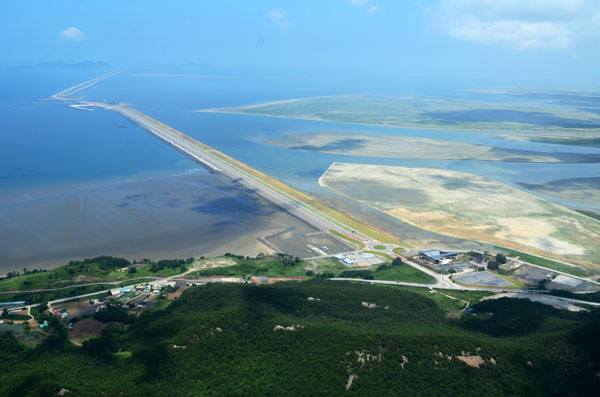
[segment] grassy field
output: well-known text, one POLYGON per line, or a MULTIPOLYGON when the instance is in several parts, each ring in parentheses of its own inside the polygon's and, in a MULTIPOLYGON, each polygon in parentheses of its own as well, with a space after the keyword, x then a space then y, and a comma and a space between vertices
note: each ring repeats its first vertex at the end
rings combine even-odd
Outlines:
POLYGON ((182 273, 183 267, 169 268, 152 271, 152 263, 135 265, 135 272, 122 271, 122 269, 132 264, 120 258, 100 257, 80 262, 75 262, 47 271, 23 274, 18 276, 0 280, 0 291, 11 291, 60 288, 76 284, 102 282, 125 281, 133 278, 152 277, 166 277, 182 273))
POLYGON ((251 276, 268 276, 272 277, 283 276, 306 276, 305 262, 289 263, 287 264, 279 258, 275 257, 267 257, 262 259, 237 259, 235 265, 223 267, 216 267, 191 273, 189 276, 230 276, 234 277, 251 276))
POLYGON ((405 252, 404 248, 400 247, 395 247, 393 250, 394 253, 398 255, 404 255, 405 253, 405 252))
POLYGON ((271 286, 210 285, 193 287, 167 307, 130 320, 125 324, 110 324, 100 338, 85 342, 82 348, 72 346, 58 330, 52 329, 50 338, 34 349, 21 346, 8 334, 0 334, 0 396, 52 396, 65 387, 74 396, 124 395, 128 396, 221 395, 307 396, 312 395, 465 395, 505 396, 510 395, 595 395, 600 385, 596 372, 600 369, 599 348, 595 337, 600 331, 596 313, 570 313, 522 300, 504 299, 477 304, 475 294, 451 292, 460 302, 440 293, 396 287, 380 287, 348 283, 320 281, 305 283, 288 283, 271 286), (468 300, 476 314, 461 313, 462 300, 468 300))
MULTIPOLYGON (((295 263, 287 263, 276 257, 267 257, 260 259, 236 259, 237 264, 224 267, 216 267, 198 271, 188 274, 187 277, 207 277, 212 276, 235 277, 260 276, 277 277, 290 277, 307 276, 307 272, 311 271, 315 274, 321 273, 339 276, 344 272, 351 272, 356 270, 343 265, 335 258, 325 258, 295 263)), ((368 271, 375 279, 400 281, 430 284, 435 282, 434 278, 408 265, 394 266, 387 265, 381 268, 368 271)), ((383 256, 391 262, 392 257, 375 251, 366 251, 378 255, 383 256)))
POLYGON ((589 276, 587 272, 584 268, 579 267, 571 266, 549 259, 530 254, 515 250, 502 247, 498 247, 498 250, 506 252, 509 256, 517 257, 523 261, 550 269, 559 271, 576 276, 583 277, 589 276))
POLYGON ((172 276, 182 273, 189 266, 193 265, 193 261, 173 260, 160 261, 134 265, 124 259, 104 256, 80 261, 73 261, 66 265, 47 271, 39 271, 35 270, 0 280, 0 301, 18 301, 23 300, 30 304, 95 292, 109 289, 135 282, 149 281, 155 278, 172 276), (135 268, 135 271, 121 270, 128 267, 135 268))
POLYGON ((409 265, 404 264, 399 266, 390 266, 383 270, 379 270, 372 273, 376 280, 384 280, 399 281, 429 284, 435 283, 435 278, 409 265))
POLYGON ((331 273, 337 276, 343 271, 349 269, 338 260, 334 258, 329 257, 327 258, 322 258, 310 260, 305 266, 306 269, 314 271, 316 273, 331 273))

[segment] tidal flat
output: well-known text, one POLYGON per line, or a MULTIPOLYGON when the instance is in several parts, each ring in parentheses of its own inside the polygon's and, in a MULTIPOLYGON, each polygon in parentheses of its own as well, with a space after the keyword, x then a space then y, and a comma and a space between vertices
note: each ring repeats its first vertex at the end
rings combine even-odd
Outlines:
MULTIPOLYGON (((521 97, 503 96, 482 93, 466 98, 449 97, 354 95, 336 95, 285 100, 228 108, 207 109, 199 111, 247 114, 300 119, 394 127, 442 129, 461 131, 483 132, 511 139, 537 140, 542 139, 596 139, 600 131, 600 113, 596 102, 592 101, 588 107, 565 102, 550 101, 533 96, 521 97)), ((581 100, 585 103, 587 96, 581 95, 581 100)))
POLYGON ((519 185, 524 188, 537 194, 543 195, 558 201, 562 199, 568 206, 585 211, 590 211, 595 213, 600 217, 600 177, 591 177, 589 178, 576 178, 562 179, 540 184, 528 183, 520 183, 519 185))
POLYGON ((269 144, 290 149, 316 151, 325 153, 364 157, 436 160, 466 160, 543 163, 595 163, 600 162, 600 155, 580 153, 541 152, 513 149, 497 148, 492 146, 473 144, 437 139, 391 135, 376 135, 344 132, 332 133, 316 133, 296 133, 288 134, 269 140, 269 144))
POLYGON ((558 205, 546 201, 506 185, 468 173, 436 169, 341 163, 334 163, 320 179, 322 185, 374 207, 388 214, 427 230, 461 238, 487 242, 506 247, 524 250, 579 264, 595 271, 600 271, 600 222, 558 205))
POLYGON ((270 248, 260 242, 259 238, 285 228, 301 227, 299 220, 231 182, 199 169, 191 172, 165 175, 153 174, 147 178, 137 178, 68 189, 57 188, 53 191, 0 201, 0 272, 30 267, 52 267, 70 260, 101 255, 111 255, 134 259, 148 258, 152 259, 218 255, 229 252, 245 255, 271 252, 270 248))

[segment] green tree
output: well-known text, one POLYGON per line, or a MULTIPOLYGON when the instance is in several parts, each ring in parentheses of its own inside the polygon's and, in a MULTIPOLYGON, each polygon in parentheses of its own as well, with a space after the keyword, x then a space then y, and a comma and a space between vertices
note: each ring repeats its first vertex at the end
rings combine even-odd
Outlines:
POLYGON ((499 266, 498 262, 494 261, 489 261, 487 265, 487 268, 491 270, 498 270, 499 266))

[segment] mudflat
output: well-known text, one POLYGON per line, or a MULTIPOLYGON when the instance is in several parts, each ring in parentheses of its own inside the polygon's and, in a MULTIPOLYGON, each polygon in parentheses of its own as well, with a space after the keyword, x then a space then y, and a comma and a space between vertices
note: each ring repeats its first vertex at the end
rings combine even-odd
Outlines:
POLYGON ((320 179, 321 185, 368 204, 388 214, 427 230, 462 238, 487 242, 569 261, 600 271, 600 222, 558 205, 553 204, 509 186, 468 173, 437 169, 340 163, 334 163, 320 179))
POLYGON ((0 218, 2 225, 0 229, 0 273, 30 267, 51 267, 71 260, 102 255, 111 255, 134 259, 186 258, 192 256, 220 255, 228 251, 248 256, 272 251, 258 239, 279 229, 304 226, 301 221, 262 199, 246 192, 237 185, 202 170, 196 172, 120 181, 41 194, 10 201, 0 201, 0 218))
POLYGON ((285 135, 268 141, 270 144, 291 149, 316 151, 320 152, 365 157, 377 157, 411 159, 444 160, 472 160, 518 162, 555 163, 562 162, 600 162, 600 156, 586 155, 572 155, 568 157, 558 153, 548 153, 503 149, 490 146, 465 143, 445 140, 416 137, 346 133, 301 133, 285 135))

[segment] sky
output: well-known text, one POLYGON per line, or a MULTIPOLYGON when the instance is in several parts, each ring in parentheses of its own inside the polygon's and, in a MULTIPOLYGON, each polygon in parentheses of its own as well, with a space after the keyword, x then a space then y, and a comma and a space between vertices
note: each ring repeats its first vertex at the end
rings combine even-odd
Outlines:
POLYGON ((0 17, 0 66, 60 60, 70 62, 100 60, 122 68, 133 68, 194 63, 210 65, 217 70, 261 71, 267 73, 285 73, 392 77, 472 80, 490 85, 523 84, 545 84, 600 88, 600 0, 305 0, 301 1, 247 0, 191 0, 102 0, 95 1, 73 0, 4 0, 0 17))

